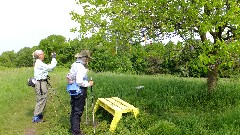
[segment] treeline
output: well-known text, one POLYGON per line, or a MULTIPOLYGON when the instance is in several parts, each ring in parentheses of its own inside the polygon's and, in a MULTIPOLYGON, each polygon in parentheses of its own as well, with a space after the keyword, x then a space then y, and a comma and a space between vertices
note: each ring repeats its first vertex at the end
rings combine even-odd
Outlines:
MULTIPOLYGON (((51 35, 46 38, 41 40, 37 46, 23 48, 17 52, 11 51, 3 52, 0 58, 0 67, 10 67, 14 68, 25 67, 33 67, 33 62, 32 53, 37 49, 42 49, 45 53, 45 61, 46 63, 50 62, 51 57, 51 52, 55 51, 57 54, 58 66, 63 67, 69 68, 71 64, 75 61, 74 55, 79 52, 83 49, 89 49, 91 52, 93 58, 89 64, 89 69, 90 69, 96 72, 113 72, 120 73, 143 74, 169 74, 187 77, 206 77, 207 75, 208 67, 207 66, 200 57, 206 47, 198 40, 174 43, 170 42, 166 44, 158 43, 154 43, 143 46, 139 43, 119 45, 106 40, 98 36, 94 36, 80 40, 76 39, 72 40, 66 40, 66 38, 60 35, 51 35)), ((219 70, 220 77, 229 77, 233 76, 238 73, 238 69, 239 62, 237 61, 231 65, 227 65, 219 70)))

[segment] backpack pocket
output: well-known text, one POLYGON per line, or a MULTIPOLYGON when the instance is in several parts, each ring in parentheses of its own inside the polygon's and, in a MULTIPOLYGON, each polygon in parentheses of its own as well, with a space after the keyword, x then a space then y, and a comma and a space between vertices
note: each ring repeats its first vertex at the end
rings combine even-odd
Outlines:
POLYGON ((78 83, 71 83, 73 84, 68 84, 67 87, 67 92, 72 96, 73 95, 77 95, 81 94, 82 90, 81 92, 81 88, 76 84, 78 83))

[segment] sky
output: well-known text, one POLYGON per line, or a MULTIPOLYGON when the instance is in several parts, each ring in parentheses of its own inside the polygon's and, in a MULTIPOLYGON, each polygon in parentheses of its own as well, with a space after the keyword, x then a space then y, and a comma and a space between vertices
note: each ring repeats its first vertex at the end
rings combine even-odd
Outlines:
POLYGON ((0 0, 0 55, 6 51, 13 51, 18 52, 21 48, 37 46, 41 40, 46 38, 51 35, 55 34, 56 35, 61 35, 68 39, 72 39, 76 38, 79 34, 70 32, 70 29, 77 26, 78 28, 78 24, 71 20, 71 16, 69 13, 73 10, 78 12, 82 12, 82 8, 76 4, 74 0, 0 0))
MULTIPOLYGON (((71 15, 69 13, 73 10, 79 13, 83 13, 82 7, 78 6, 74 0, 0 0, 0 55, 6 51, 12 51, 18 52, 21 48, 37 46, 41 40, 46 38, 51 35, 55 34, 56 35, 61 35, 68 39, 73 39, 77 37, 79 33, 74 33, 70 32, 71 27, 72 28, 80 26, 71 19, 71 15)), ((171 41, 177 42, 179 39, 179 37, 174 37, 171 41)), ((165 43, 169 41, 170 40, 165 40, 165 43)))

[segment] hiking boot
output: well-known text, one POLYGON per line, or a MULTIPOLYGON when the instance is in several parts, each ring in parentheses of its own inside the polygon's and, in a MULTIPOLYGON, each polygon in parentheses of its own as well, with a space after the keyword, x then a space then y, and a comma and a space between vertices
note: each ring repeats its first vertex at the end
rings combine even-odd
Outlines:
POLYGON ((39 119, 43 119, 43 114, 41 113, 38 115, 39 119))
POLYGON ((37 123, 44 122, 42 118, 41 120, 38 116, 34 116, 32 119, 32 123, 37 123))
POLYGON ((72 132, 72 135, 85 135, 81 132, 77 133, 76 132, 72 132))

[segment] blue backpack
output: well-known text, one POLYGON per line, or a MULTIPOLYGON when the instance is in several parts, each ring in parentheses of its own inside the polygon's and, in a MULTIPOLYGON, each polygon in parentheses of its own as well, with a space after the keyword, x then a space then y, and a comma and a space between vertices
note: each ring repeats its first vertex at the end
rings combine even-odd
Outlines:
POLYGON ((81 89, 75 81, 74 83, 70 84, 67 85, 67 91, 72 97, 74 95, 78 95, 82 93, 82 90, 81 89))
MULTIPOLYGON (((68 93, 72 96, 73 95, 77 95, 82 93, 82 90, 81 89, 76 82, 76 79, 77 69, 72 66, 69 73, 68 73, 66 77, 67 79, 67 84, 68 82, 66 89, 68 93)), ((78 63, 79 62, 75 62, 74 64, 78 63)))

